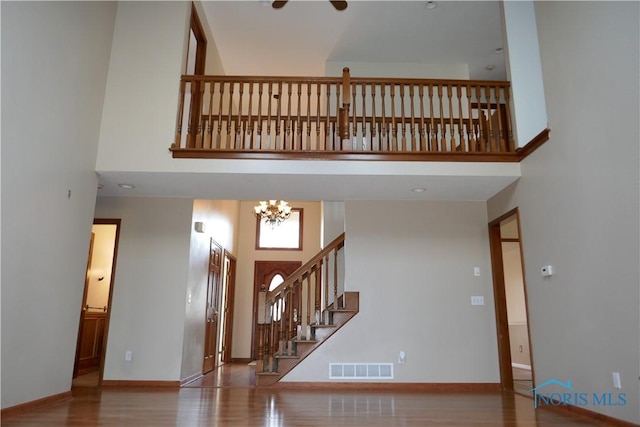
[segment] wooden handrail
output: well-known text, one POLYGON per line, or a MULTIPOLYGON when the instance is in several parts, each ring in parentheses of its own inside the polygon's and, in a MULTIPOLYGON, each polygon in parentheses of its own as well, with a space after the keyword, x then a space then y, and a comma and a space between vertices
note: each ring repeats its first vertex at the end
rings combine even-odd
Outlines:
POLYGON ((335 250, 336 251, 343 247, 345 238, 345 233, 342 233, 317 254, 291 274, 286 280, 273 290, 268 292, 266 301, 273 300, 273 296, 280 293, 294 282, 300 279, 303 274, 307 273, 313 267, 317 265, 318 261, 322 259, 335 250))
POLYGON ((397 152, 424 160, 426 155, 441 153, 456 155, 482 154, 489 162, 501 157, 506 161, 513 161, 515 150, 511 122, 509 82, 432 79, 352 77, 345 67, 342 78, 326 77, 182 76, 175 139, 171 147, 174 157, 245 157, 254 158, 257 154, 276 153, 300 154, 306 158, 316 153, 318 158, 353 158, 352 154, 377 160, 398 160, 397 152))

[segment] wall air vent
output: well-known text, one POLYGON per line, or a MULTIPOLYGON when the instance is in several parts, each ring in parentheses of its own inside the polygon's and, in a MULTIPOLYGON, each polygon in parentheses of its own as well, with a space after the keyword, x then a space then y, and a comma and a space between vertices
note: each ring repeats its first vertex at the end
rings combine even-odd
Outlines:
POLYGON ((393 363, 329 363, 329 378, 332 379, 355 380, 388 380, 393 379, 393 363))

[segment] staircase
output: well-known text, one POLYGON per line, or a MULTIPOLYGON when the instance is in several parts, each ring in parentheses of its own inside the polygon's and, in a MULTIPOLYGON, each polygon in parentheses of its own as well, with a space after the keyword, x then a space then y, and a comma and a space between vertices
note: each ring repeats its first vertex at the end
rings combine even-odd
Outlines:
POLYGON ((259 294, 259 338, 258 359, 256 363, 256 386, 261 387, 273 385, 310 354, 359 312, 359 292, 339 292, 344 289, 342 276, 343 266, 344 233, 291 275, 279 286, 271 292, 264 290, 259 294))

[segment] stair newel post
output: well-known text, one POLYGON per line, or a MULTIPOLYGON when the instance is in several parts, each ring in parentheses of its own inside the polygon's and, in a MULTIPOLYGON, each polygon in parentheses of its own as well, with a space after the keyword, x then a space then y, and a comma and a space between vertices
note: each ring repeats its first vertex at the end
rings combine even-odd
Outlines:
POLYGON ((343 142, 350 140, 349 129, 349 119, 351 96, 351 87, 349 69, 348 67, 343 68, 342 97, 342 107, 340 110, 339 126, 340 132, 340 137, 343 142))
POLYGON ((265 372, 265 366, 264 362, 265 358, 265 351, 267 343, 268 327, 269 322, 267 318, 268 308, 268 304, 266 300, 266 286, 263 284, 259 293, 258 294, 258 304, 257 302, 258 311, 257 315, 258 319, 258 336, 259 340, 258 345, 258 359, 256 368, 257 372, 265 372))

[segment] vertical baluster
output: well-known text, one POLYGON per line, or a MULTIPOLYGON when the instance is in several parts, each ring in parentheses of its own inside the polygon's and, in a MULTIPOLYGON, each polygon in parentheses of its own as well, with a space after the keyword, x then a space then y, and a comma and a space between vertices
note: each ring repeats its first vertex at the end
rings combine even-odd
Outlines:
POLYGON ((273 353, 277 352, 282 354, 284 345, 284 341, 286 338, 286 326, 285 328, 286 311, 287 307, 285 307, 284 300, 281 293, 279 300, 279 327, 280 327, 278 339, 278 345, 277 350, 273 353))
POLYGON ((411 151, 416 151, 416 147, 415 126, 415 119, 414 96, 414 85, 410 83, 409 87, 410 109, 411 119, 410 123, 411 145, 411 151))
POLYGON ((469 143, 469 152, 477 152, 477 141, 475 137, 473 121, 472 94, 472 88, 468 83, 466 86, 466 99, 468 110, 468 118, 467 131, 469 143))
POLYGON ((297 86, 298 89, 297 94, 297 114, 296 137, 294 151, 298 150, 302 150, 302 138, 301 115, 301 103, 302 83, 298 81, 297 86))
POLYGON ((371 96, 371 112, 372 110, 371 119, 371 146, 370 151, 380 151, 379 140, 377 134, 376 108, 376 85, 373 83, 370 84, 371 96))
MULTIPOLYGON (((326 106, 325 111, 326 115, 325 124, 325 129, 324 150, 330 150, 330 134, 331 130, 330 113, 330 105, 331 99, 330 95, 331 89, 331 84, 327 82, 326 87, 326 103, 325 101, 326 106)), ((331 150, 333 150, 333 146, 331 146, 331 150)))
POLYGON ((310 81, 307 84, 307 114, 306 127, 307 125, 306 132, 306 141, 305 148, 307 151, 311 150, 311 96, 312 90, 310 81))
POLYGON ((272 109, 273 89, 273 85, 270 80, 268 83, 268 91, 267 114, 267 118, 266 141, 266 149, 269 150, 271 149, 271 138, 272 116, 272 109))
MULTIPOLYGON (((213 112, 211 111, 213 108, 214 83, 214 82, 210 81, 209 84, 209 113, 207 116, 207 125, 205 131, 203 148, 211 149, 211 136, 213 132, 213 121, 212 123, 213 118, 212 116, 213 112)), ((206 85, 208 83, 204 82, 202 83, 206 85)))
POLYGON ((186 144, 187 148, 194 148, 195 144, 194 127, 194 98, 196 95, 196 88, 193 81, 189 83, 190 97, 189 114, 187 125, 187 137, 186 144))
POLYGON ((223 102, 225 83, 223 80, 219 84, 220 91, 219 96, 218 114, 217 121, 217 131, 215 143, 215 149, 221 149, 221 135, 222 127, 223 119, 222 121, 223 107, 223 102))
POLYGON ((196 108, 195 109, 197 114, 196 119, 196 137, 195 148, 203 148, 203 139, 204 129, 203 123, 204 93, 205 93, 204 82, 198 81, 196 84, 199 90, 197 101, 194 103, 196 108))
POLYGON ((381 151, 389 151, 388 142, 387 124, 386 122, 385 91, 386 84, 382 82, 381 87, 381 109, 382 113, 381 146, 381 151))
POLYGON ((242 145, 244 133, 242 117, 242 113, 244 86, 244 82, 238 82, 239 88, 239 92, 238 111, 236 123, 234 142, 234 149, 242 149, 243 145, 242 145))
POLYGON ((287 92, 288 96, 287 101, 287 111, 286 132, 283 147, 284 150, 293 150, 293 143, 291 135, 292 126, 291 111, 292 89, 292 83, 288 81, 287 86, 287 92))
POLYGON ((447 93, 449 104, 448 102, 449 108, 448 113, 449 117, 450 137, 450 150, 455 151, 459 150, 459 147, 456 147, 456 142, 455 138, 456 134, 454 125, 453 96, 453 85, 446 85, 447 93))
POLYGON ((280 150, 281 146, 280 145, 281 137, 280 132, 281 134, 281 103, 282 83, 280 80, 278 83, 276 98, 276 134, 274 150, 280 150))
POLYGON ((322 296, 322 258, 317 263, 315 268, 314 283, 315 296, 314 297, 314 323, 321 324, 322 296))
POLYGON ((351 123, 349 123, 349 129, 353 128, 350 133, 352 141, 351 146, 351 150, 357 150, 357 135, 358 131, 357 126, 357 112, 356 95, 357 85, 354 83, 352 83, 350 92, 352 97, 351 104, 353 106, 351 123))
POLYGON ((506 123, 505 127, 506 131, 507 151, 510 152, 516 152, 515 145, 515 141, 513 140, 512 129, 511 117, 510 102, 510 87, 508 86, 504 88, 505 103, 506 123))
POLYGON ((234 92, 235 82, 230 82, 229 85, 230 90, 229 95, 228 117, 227 118, 227 132, 226 139, 227 143, 226 145, 228 149, 234 149, 230 142, 231 138, 232 121, 233 101, 233 96, 234 92))
POLYGON ((343 308, 338 305, 338 252, 337 250, 333 250, 334 258, 333 270, 334 297, 334 308, 338 309, 343 308))
POLYGON ((307 335, 307 339, 311 339, 310 332, 310 326, 312 323, 312 313, 314 306, 313 301, 314 291, 312 285, 311 277, 313 270, 308 272, 306 277, 307 289, 307 298, 305 310, 305 314, 307 330, 308 331, 307 335))
POLYGON ((406 119, 405 108, 404 91, 405 87, 404 83, 399 85, 400 90, 400 94, 401 116, 401 121, 402 137, 400 146, 399 150, 403 152, 407 150, 406 129, 406 124, 407 126, 406 119))
POLYGON ((479 151, 482 152, 486 152, 488 143, 487 124, 487 118, 482 107, 482 91, 480 86, 476 85, 475 90, 476 88, 476 103, 478 111, 478 126, 477 124, 478 131, 479 151))
POLYGON ((495 102, 496 104, 495 113, 498 119, 498 128, 497 132, 498 144, 498 151, 502 153, 506 152, 506 142, 504 136, 505 135, 504 128, 501 106, 500 98, 500 90, 499 86, 494 87, 495 102))
POLYGON ((458 119, 458 130, 460 142, 460 149, 462 152, 466 152, 467 148, 464 131, 464 122, 462 106, 462 86, 457 84, 456 89, 457 93, 458 119))
POLYGON ((427 136, 425 132, 425 122, 424 99, 424 85, 420 83, 419 88, 420 114, 419 134, 420 144, 419 151, 422 152, 427 150, 428 144, 427 136))
POLYGON ((488 136, 489 146, 489 151, 493 152, 497 152, 495 133, 494 135, 493 125, 492 104, 491 100, 492 98, 491 90, 491 86, 484 86, 487 109, 488 136))
POLYGON ((249 88, 248 111, 246 131, 246 135, 247 135, 245 143, 245 149, 252 150, 254 149, 253 144, 253 128, 252 126, 253 118, 252 114, 253 98, 254 82, 248 82, 249 88))
POLYGON ((444 114, 443 101, 442 97, 443 97, 442 85, 438 85, 437 89, 439 106, 439 126, 441 134, 440 137, 440 151, 447 151, 447 145, 446 140, 447 136, 447 132, 444 121, 444 114))
POLYGON ((321 124, 320 120, 321 110, 321 102, 320 104, 321 96, 321 87, 322 87, 321 83, 316 83, 316 91, 317 89, 316 96, 316 150, 321 151, 325 150, 325 144, 321 144, 321 124))
POLYGON ((296 293, 296 303, 298 310, 298 324, 300 327, 300 336, 304 339, 311 339, 307 336, 306 331, 302 331, 303 322, 302 320, 304 315, 303 310, 303 284, 302 279, 297 279, 294 284, 297 290, 296 293))
POLYGON ((367 86, 366 83, 361 83, 361 94, 362 98, 361 117, 362 140, 361 149, 364 151, 368 151, 367 145, 366 143, 367 139, 366 116, 366 90, 367 86))
POLYGON ((390 89, 390 93, 391 101, 390 99, 391 109, 391 132, 390 151, 397 151, 397 132, 395 112, 395 85, 396 84, 392 83, 390 89))
POLYGON ((435 125, 435 116, 433 100, 433 85, 429 82, 428 91, 430 110, 430 131, 431 133, 430 150, 438 151, 437 133, 435 125))
MULTIPOLYGON (((324 275, 322 276, 324 301, 323 310, 326 310, 329 305, 329 294, 330 296, 329 287, 329 264, 330 264, 328 254, 323 258, 324 262, 324 275)), ((324 323, 324 315, 321 322, 324 323)))
POLYGON ((184 111, 186 82, 183 80, 181 80, 180 85, 180 92, 178 113, 177 115, 176 132, 174 142, 174 148, 178 149, 182 148, 182 127, 184 111))
POLYGON ((336 84, 336 120, 334 125, 333 142, 333 149, 340 151, 342 150, 342 136, 340 133, 340 123, 342 119, 341 115, 340 98, 340 85, 336 84))
POLYGON ((263 82, 258 82, 258 116, 256 130, 255 143, 255 147, 258 151, 262 149, 261 145, 262 133, 262 104, 263 86, 263 82))

